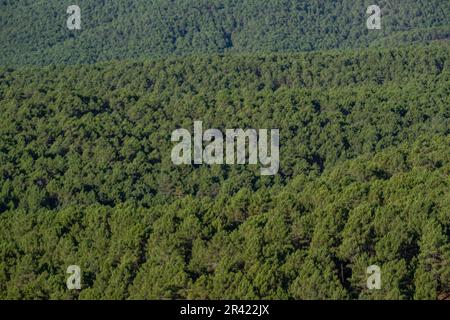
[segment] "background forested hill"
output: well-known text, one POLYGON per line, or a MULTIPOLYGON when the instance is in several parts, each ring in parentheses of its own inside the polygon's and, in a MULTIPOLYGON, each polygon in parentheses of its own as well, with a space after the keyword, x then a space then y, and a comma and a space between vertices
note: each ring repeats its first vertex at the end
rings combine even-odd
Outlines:
POLYGON ((367 7, 375 2, 371 0, 341 0, 337 1, 309 0, 166 0, 76 0, 82 11, 82 31, 71 31, 66 28, 66 9, 69 4, 58 0, 0 0, 0 65, 68 63, 91 63, 104 60, 206 53, 240 52, 307 51, 337 48, 357 48, 371 46, 396 46, 402 43, 421 42, 450 38, 450 2, 443 0, 380 0, 375 3, 382 8, 382 31, 371 31, 366 29, 367 7))
POLYGON ((294 54, 264 54, 204 55, 187 57, 98 63, 94 65, 0 68, 0 298, 109 298, 114 299, 159 298, 302 299, 443 299, 450 291, 450 181, 449 136, 450 46, 447 41, 392 49, 373 49, 294 54), (195 120, 203 120, 205 128, 280 128, 281 138, 281 172, 273 177, 260 177, 257 166, 174 166, 170 159, 171 133, 176 127, 191 128, 195 120), (67 265, 79 265, 83 273, 82 291, 67 291, 65 284, 67 265), (382 268, 382 289, 369 291, 366 286, 366 267, 375 263, 382 268))

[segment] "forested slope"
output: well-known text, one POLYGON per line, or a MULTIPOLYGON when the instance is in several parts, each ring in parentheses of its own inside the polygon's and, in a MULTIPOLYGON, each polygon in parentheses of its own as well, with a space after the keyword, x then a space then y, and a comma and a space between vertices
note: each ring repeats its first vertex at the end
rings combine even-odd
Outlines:
POLYGON ((294 176, 303 173, 318 175, 340 161, 414 140, 424 133, 445 136, 449 131, 449 44, 391 50, 370 50, 359 53, 349 52, 345 54, 338 52, 292 55, 242 56, 217 56, 130 62, 106 63, 93 66, 76 67, 66 66, 12 70, 2 69, 0 91, 2 122, 0 129, 1 171, 4 177, 0 210, 23 208, 31 210, 41 206, 57 209, 70 205, 99 203, 113 205, 129 199, 148 205, 176 196, 193 195, 215 196, 220 192, 232 193, 245 186, 255 189, 265 185, 279 185, 294 176), (204 128, 217 128, 223 131, 228 128, 279 128, 281 137, 280 172, 274 177, 260 177, 257 166, 174 166, 170 158, 173 144, 170 140, 172 131, 180 127, 192 131, 195 120, 203 121, 204 128))
POLYGON ((450 290, 450 249, 449 242, 450 214, 448 138, 424 136, 411 145, 407 144, 345 162, 316 180, 304 175, 298 175, 285 188, 261 188, 256 193, 245 187, 233 196, 222 195, 214 199, 187 196, 168 204, 144 208, 131 201, 112 208, 97 204, 82 208, 72 206, 56 211, 38 209, 32 212, 21 210, 3 213, 0 218, 0 260, 0 298, 53 299, 71 298, 148 299, 174 298, 233 299, 349 299, 434 299, 450 290), (72 264, 81 265, 83 272, 83 289, 79 292, 65 289, 65 268, 72 264), (366 267, 374 263, 382 266, 383 290, 368 291, 366 287, 366 267))
POLYGON ((0 65, 88 63, 113 59, 136 58, 145 58, 158 56, 232 52, 292 52, 342 48, 358 48, 370 46, 396 46, 402 43, 425 42, 436 40, 448 40, 450 36, 450 5, 448 1, 436 0, 382 0, 375 2, 382 10, 382 30, 368 30, 366 26, 368 6, 375 4, 370 0, 312 0, 179 0, 175 1, 159 0, 80 0, 75 3, 81 7, 82 30, 70 31, 66 26, 68 4, 57 0, 1 0, 0 7, 0 65))
POLYGON ((58 66, 0 69, 0 298, 277 298, 281 299, 372 298, 435 299, 449 291, 450 278, 449 233, 450 228, 449 159, 449 44, 444 42, 425 46, 295 54, 217 55, 94 64, 82 66, 58 66), (260 177, 257 166, 174 166, 170 160, 171 132, 178 127, 191 129, 195 120, 203 120, 205 128, 280 128, 281 170, 275 177, 260 177), (65 268, 74 263, 83 269, 83 290, 70 293, 65 287, 65 268), (383 286, 381 291, 367 291, 365 268, 374 263, 382 266, 383 286))

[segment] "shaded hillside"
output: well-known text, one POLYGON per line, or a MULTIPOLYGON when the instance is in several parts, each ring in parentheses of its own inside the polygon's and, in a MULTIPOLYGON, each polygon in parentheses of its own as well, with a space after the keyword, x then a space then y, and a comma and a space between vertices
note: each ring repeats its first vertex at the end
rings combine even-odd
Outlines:
POLYGON ((69 31, 66 26, 68 4, 55 0, 2 0, 0 4, 0 65, 88 63, 113 59, 144 58, 159 56, 196 54, 201 53, 307 51, 340 48, 361 48, 372 44, 397 46, 401 43, 422 42, 447 38, 450 31, 450 7, 448 1, 436 0, 406 0, 398 1, 384 0, 376 2, 382 9, 382 31, 366 30, 367 7, 374 2, 369 0, 314 1, 298 0, 275 0, 271 1, 257 0, 181 0, 177 1, 157 0, 118 0, 114 1, 82 0, 75 2, 82 9, 82 31, 69 31))

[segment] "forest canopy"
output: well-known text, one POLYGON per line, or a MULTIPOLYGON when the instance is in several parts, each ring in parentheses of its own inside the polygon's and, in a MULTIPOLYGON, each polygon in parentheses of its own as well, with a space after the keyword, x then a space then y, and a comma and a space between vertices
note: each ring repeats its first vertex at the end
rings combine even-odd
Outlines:
POLYGON ((292 52, 337 49, 365 48, 371 46, 382 47, 413 43, 424 43, 436 40, 448 40, 450 36, 450 6, 447 0, 379 0, 375 3, 381 8, 382 24, 381 30, 368 30, 366 26, 367 8, 375 2, 371 0, 245 0, 116 0, 112 1, 98 0, 79 0, 75 2, 81 8, 81 30, 69 30, 66 26, 68 4, 57 0, 1 0, 0 5, 0 65, 7 66, 30 64, 46 65, 51 64, 80 64, 117 59, 130 59, 217 53, 292 52))
POLYGON ((439 42, 428 45, 303 53, 218 54, 105 62, 82 66, 56 65, 41 67, 0 68, 0 299, 185 299, 439 299, 450 292, 449 95, 450 87, 449 42, 439 42), (212 128, 280 128, 280 173, 272 177, 260 177, 257 166, 174 166, 170 160, 171 132, 177 128, 190 128, 197 119, 212 128), (82 290, 69 292, 65 285, 67 265, 78 264, 83 271, 82 290), (372 291, 366 288, 366 267, 374 263, 382 267, 383 289, 372 291))

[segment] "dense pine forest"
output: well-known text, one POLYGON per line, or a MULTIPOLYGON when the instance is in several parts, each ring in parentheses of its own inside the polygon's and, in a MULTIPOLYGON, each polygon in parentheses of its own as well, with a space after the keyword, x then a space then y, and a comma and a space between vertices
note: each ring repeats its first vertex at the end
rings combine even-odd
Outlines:
POLYGON ((367 1, 220 0, 144 1, 78 1, 83 9, 83 29, 77 32, 64 29, 66 5, 56 1, 1 0, 0 28, 0 299, 448 299, 450 292, 450 9, 447 1, 379 1, 383 8, 383 29, 376 33, 365 28, 367 1), (280 170, 275 176, 260 176, 258 165, 174 165, 171 160, 171 133, 178 128, 192 129, 198 119, 207 128, 280 128, 280 170), (67 266, 78 265, 82 271, 82 290, 67 290, 67 266), (366 268, 374 264, 381 267, 382 289, 368 290, 366 268))
POLYGON ((163 57, 170 55, 187 55, 205 53, 297 52, 341 48, 345 49, 372 46, 396 46, 403 43, 450 39, 450 2, 446 0, 266 0, 84 0, 71 1, 82 7, 82 31, 72 31, 65 28, 67 16, 66 9, 69 4, 59 0, 0 0, 0 65, 88 63, 113 59, 163 57), (374 3, 381 7, 383 20, 381 30, 375 32, 366 28, 366 9, 374 3))

